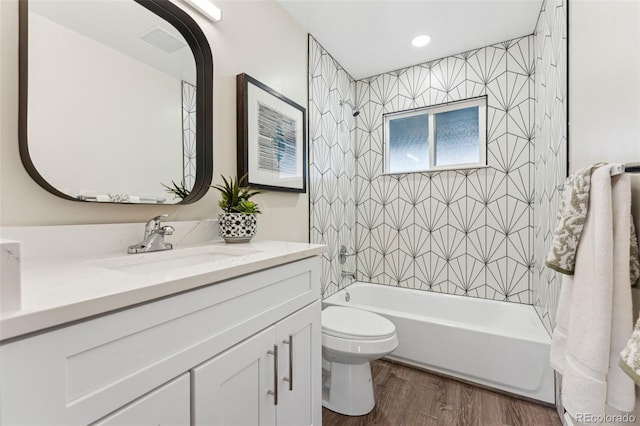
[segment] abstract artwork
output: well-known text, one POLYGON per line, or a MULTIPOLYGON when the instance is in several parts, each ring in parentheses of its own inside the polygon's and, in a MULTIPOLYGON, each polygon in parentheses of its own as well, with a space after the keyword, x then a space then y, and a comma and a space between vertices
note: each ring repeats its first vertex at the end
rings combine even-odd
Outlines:
POLYGON ((297 192, 306 192, 306 111, 303 107, 249 76, 241 73, 237 78, 237 114, 238 176, 247 175, 247 181, 250 186, 275 190, 297 192))

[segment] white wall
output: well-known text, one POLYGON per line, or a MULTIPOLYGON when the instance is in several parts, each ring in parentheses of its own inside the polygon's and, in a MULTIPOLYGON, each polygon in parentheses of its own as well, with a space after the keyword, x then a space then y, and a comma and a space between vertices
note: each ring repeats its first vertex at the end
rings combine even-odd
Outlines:
MULTIPOLYGON (((307 37, 305 32, 287 15, 275 1, 264 1, 216 1, 217 5, 223 10, 224 20, 216 24, 210 23, 195 12, 190 12, 200 24, 208 38, 214 55, 214 182, 221 182, 220 175, 236 175, 235 75, 245 72, 302 105, 307 105, 307 37)), ((218 194, 212 190, 201 200, 188 206, 174 206, 110 205, 73 202, 55 197, 37 185, 29 176, 20 162, 18 146, 18 2, 14 0, 1 0, 0 5, 0 37, 2 41, 0 53, 0 226, 95 223, 142 222, 157 214, 168 213, 171 220, 189 220, 216 217, 219 210, 217 206, 218 194)), ((308 195, 271 192, 257 197, 264 213, 259 217, 258 238, 308 241, 308 195)))
MULTIPOLYGON (((598 161, 621 162, 640 162, 640 0, 602 0, 598 1, 576 0, 569 2, 569 164, 571 172, 598 161)), ((636 228, 640 229, 640 174, 631 175, 633 198, 632 202, 636 228)))
MULTIPOLYGON (((599 1, 574 0, 569 2, 569 160, 570 172, 597 161, 624 162, 640 162, 640 1, 603 0, 599 1)), ((632 174, 632 207, 636 228, 640 230, 640 174, 632 174)), ((636 388, 636 408, 634 412, 636 419, 640 419, 640 388, 636 388)), ((634 311, 640 309, 636 304, 634 311)))

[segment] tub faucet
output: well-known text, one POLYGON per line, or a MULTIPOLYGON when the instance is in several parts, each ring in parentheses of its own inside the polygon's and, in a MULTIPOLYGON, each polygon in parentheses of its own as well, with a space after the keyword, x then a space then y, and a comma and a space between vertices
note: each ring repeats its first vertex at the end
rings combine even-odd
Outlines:
POLYGON ((339 250, 339 254, 338 259, 340 264, 345 264, 347 260, 347 257, 354 256, 355 256, 355 253, 350 253, 352 254, 347 253, 347 249, 346 246, 342 245, 339 250))
POLYGON ((353 280, 355 281, 356 279, 356 274, 355 272, 343 271, 341 273, 342 278, 343 277, 349 277, 353 280))
POLYGON ((128 254, 134 254, 143 253, 156 251, 169 250, 173 248, 172 243, 165 243, 164 239, 165 235, 172 235, 175 230, 172 226, 160 226, 162 220, 169 216, 165 214, 154 217, 147 222, 145 226, 144 239, 139 243, 128 247, 128 254))

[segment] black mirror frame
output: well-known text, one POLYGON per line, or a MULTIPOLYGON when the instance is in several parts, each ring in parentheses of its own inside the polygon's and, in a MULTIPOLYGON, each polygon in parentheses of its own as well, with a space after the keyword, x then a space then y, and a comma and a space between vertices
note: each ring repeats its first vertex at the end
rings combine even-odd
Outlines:
MULTIPOLYGON (((181 201, 172 205, 190 204, 202 198, 210 188, 213 172, 213 99, 213 59, 211 49, 205 35, 200 27, 189 14, 168 0, 132 0, 172 24, 180 32, 187 42, 194 56, 196 67, 196 177, 190 194, 181 201)), ((85 202, 62 192, 51 185, 38 171, 30 158, 27 138, 28 86, 28 0, 19 0, 19 149, 21 160, 29 175, 42 187, 56 196, 69 200, 85 202)))

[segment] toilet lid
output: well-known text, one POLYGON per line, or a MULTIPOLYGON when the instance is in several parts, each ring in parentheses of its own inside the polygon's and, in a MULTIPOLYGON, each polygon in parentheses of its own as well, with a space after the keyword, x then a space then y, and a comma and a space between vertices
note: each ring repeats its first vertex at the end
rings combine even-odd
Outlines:
POLYGON ((377 340, 387 338, 393 336, 396 330, 394 324, 387 319, 377 314, 367 311, 348 307, 330 306, 322 311, 322 332, 329 335, 341 338, 346 338, 360 340, 377 340))

